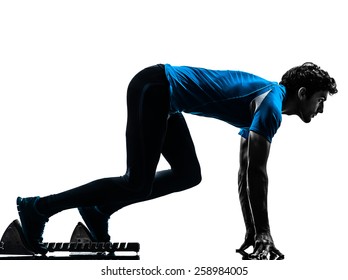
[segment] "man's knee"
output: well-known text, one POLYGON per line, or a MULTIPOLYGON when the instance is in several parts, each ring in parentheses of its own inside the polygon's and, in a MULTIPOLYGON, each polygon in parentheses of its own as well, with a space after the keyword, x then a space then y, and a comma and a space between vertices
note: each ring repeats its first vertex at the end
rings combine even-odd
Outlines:
POLYGON ((202 180, 201 172, 199 168, 199 171, 196 171, 192 177, 192 182, 191 180, 192 187, 197 186, 202 180))
POLYGON ((191 168, 182 173, 181 176, 183 180, 185 183, 185 188, 183 189, 188 189, 198 185, 201 181, 202 180, 201 171, 199 166, 195 167, 197 168, 191 168))

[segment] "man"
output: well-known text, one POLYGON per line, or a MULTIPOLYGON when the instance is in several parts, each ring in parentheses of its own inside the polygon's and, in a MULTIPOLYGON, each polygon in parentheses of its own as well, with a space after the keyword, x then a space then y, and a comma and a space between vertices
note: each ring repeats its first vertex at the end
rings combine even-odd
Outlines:
MULTIPOLYGON (((239 190, 239 195, 246 227, 246 236, 245 241, 237 252, 242 252, 250 246, 255 245, 254 252, 249 257, 263 259, 270 253, 270 258, 284 257, 275 247, 270 232, 267 209, 267 174, 266 167, 271 143, 259 134, 252 131, 248 139, 242 138, 240 152, 240 168, 238 176, 239 190)), ((281 84, 285 86, 287 93, 282 105, 282 113, 289 115, 298 115, 305 123, 309 123, 318 113, 323 113, 325 102, 329 93, 333 94, 337 92, 335 81, 327 75, 328 74, 312 63, 305 63, 300 67, 296 67, 288 71, 282 78, 281 84), (325 79, 327 79, 327 85, 323 84, 325 79)))
POLYGON ((274 245, 268 220, 267 203, 267 194, 268 184, 266 167, 272 140, 280 125, 282 114, 297 115, 307 124, 318 113, 322 113, 326 97, 337 92, 335 80, 313 63, 305 63, 286 72, 280 83, 271 82, 249 73, 238 71, 221 71, 183 66, 179 67, 161 64, 144 69, 135 76, 129 84, 127 95, 128 116, 126 133, 127 149, 127 169, 124 176, 100 179, 68 191, 42 198, 38 197, 17 198, 17 205, 25 237, 35 252, 45 254, 47 250, 42 242, 42 236, 46 222, 52 216, 65 209, 78 208, 83 219, 96 241, 107 242, 111 239, 108 233, 108 220, 112 214, 123 207, 134 203, 148 200, 193 187, 201 181, 200 168, 193 143, 182 112, 216 118, 240 128, 241 141, 239 178, 239 195, 246 228, 246 238, 238 252, 242 252, 250 246, 254 246, 254 250, 250 257, 260 259, 268 257, 272 259, 284 257, 274 245), (172 169, 155 172, 161 153, 170 164, 172 169))

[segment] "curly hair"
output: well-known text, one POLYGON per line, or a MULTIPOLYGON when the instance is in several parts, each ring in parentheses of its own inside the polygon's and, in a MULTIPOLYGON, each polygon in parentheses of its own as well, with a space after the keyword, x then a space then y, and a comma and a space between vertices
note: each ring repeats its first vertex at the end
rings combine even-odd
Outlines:
POLYGON ((326 90, 328 91, 330 95, 337 93, 336 83, 334 78, 330 77, 328 73, 315 64, 310 62, 306 62, 300 66, 293 67, 285 73, 282 77, 280 84, 284 85, 288 92, 297 92, 301 87, 305 87, 309 91, 309 96, 317 91, 326 90))

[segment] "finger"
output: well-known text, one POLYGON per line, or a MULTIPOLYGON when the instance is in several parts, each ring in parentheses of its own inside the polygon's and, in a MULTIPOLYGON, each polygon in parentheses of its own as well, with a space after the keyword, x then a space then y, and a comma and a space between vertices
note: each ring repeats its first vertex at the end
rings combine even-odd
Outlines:
POLYGON ((272 251, 270 253, 270 260, 276 260, 278 256, 278 255, 272 251))
POLYGON ((249 253, 243 250, 239 249, 238 250, 237 248, 236 253, 238 253, 242 255, 243 259, 249 259, 249 253))
POLYGON ((267 254, 268 256, 268 254, 264 252, 263 252, 259 255, 258 259, 261 260, 268 260, 267 254))
POLYGON ((251 246, 253 245, 247 240, 246 239, 238 250, 240 250, 244 251, 250 247, 251 246))
POLYGON ((251 244, 249 240, 245 240, 239 249, 236 249, 236 252, 242 255, 242 260, 248 260, 250 259, 250 255, 245 250, 249 248, 249 247, 253 245, 254 244, 251 244))
POLYGON ((244 260, 249 259, 249 252, 248 254, 245 250, 249 248, 252 245, 250 245, 246 242, 244 242, 239 249, 236 249, 236 252, 242 255, 242 259, 244 260))
POLYGON ((269 245, 265 245, 264 248, 258 256, 257 256, 259 260, 268 260, 268 257, 270 249, 271 246, 269 245))
POLYGON ((279 257, 275 258, 278 260, 282 260, 286 257, 274 246, 273 245, 272 252, 274 253, 279 257))
POLYGON ((258 258, 261 253, 263 252, 264 248, 263 244, 260 242, 261 243, 256 243, 254 251, 250 256, 253 258, 258 258))
POLYGON ((239 249, 237 249, 236 252, 242 255, 242 260, 248 260, 249 258, 249 254, 243 250, 239 249))
POLYGON ((273 246, 273 248, 271 248, 270 253, 270 260, 283 260, 285 257, 277 248, 273 246))

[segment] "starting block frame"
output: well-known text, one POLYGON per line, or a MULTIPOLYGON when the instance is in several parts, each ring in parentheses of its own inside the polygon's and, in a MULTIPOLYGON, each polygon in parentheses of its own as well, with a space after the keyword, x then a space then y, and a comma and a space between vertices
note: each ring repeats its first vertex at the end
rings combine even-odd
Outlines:
POLYGON ((44 243, 48 251, 47 255, 38 255, 34 253, 26 242, 24 236, 20 222, 18 220, 14 220, 6 229, 0 241, 0 260, 56 260, 54 259, 68 260, 140 260, 139 256, 140 244, 135 242, 128 243, 124 242, 115 243, 107 242, 94 242, 89 231, 83 223, 79 222, 76 226, 71 237, 70 242, 54 242, 44 243))

